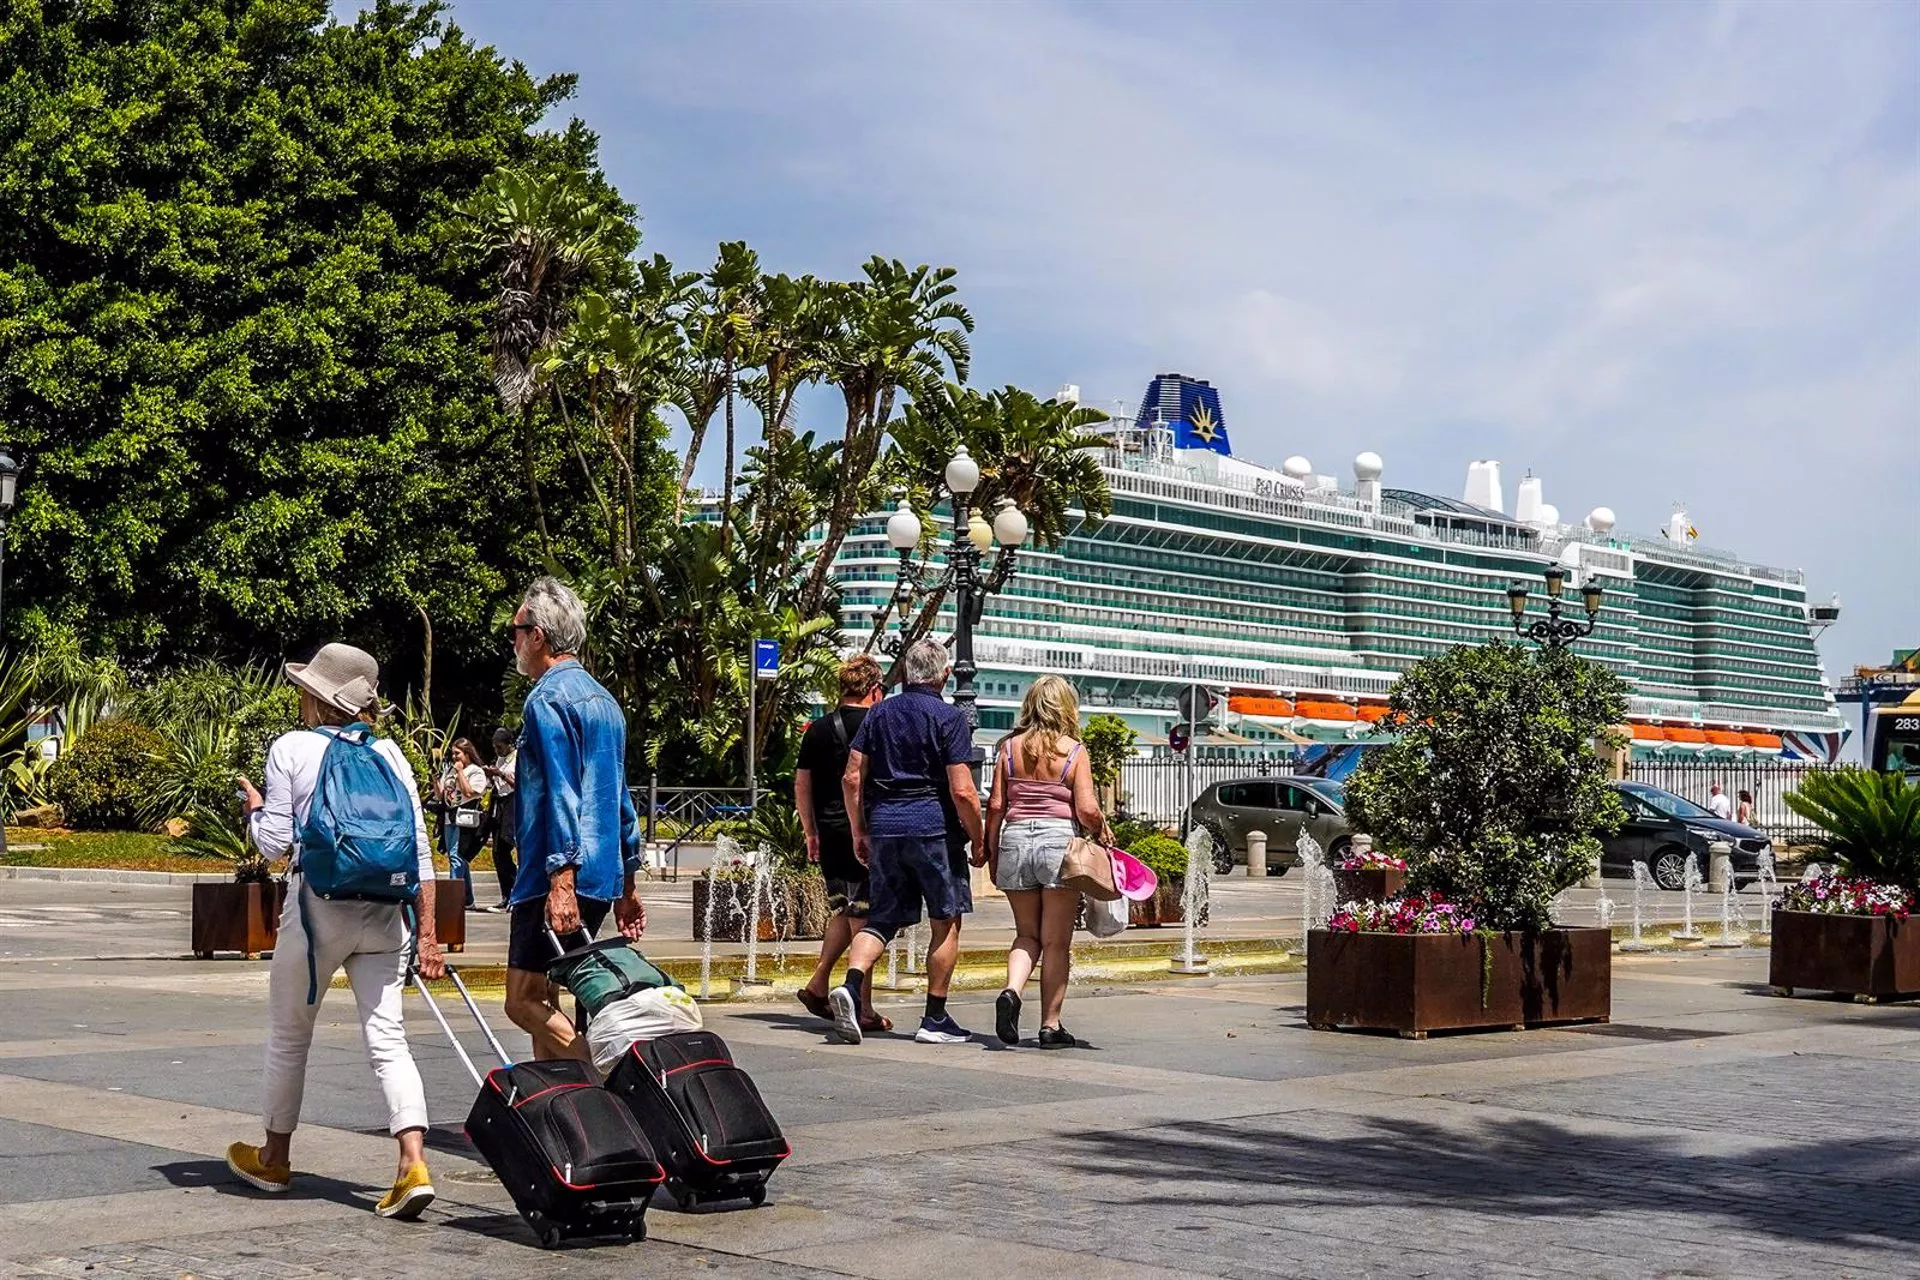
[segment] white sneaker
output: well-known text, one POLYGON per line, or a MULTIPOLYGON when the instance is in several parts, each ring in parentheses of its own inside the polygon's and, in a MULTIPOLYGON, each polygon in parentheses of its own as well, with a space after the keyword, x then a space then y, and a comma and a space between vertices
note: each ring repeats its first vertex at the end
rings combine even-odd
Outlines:
POLYGON ((973 1034, 959 1026, 949 1014, 937 1020, 924 1017, 915 1037, 916 1042, 932 1044, 969 1043, 973 1034))
POLYGON ((836 986, 828 992, 828 1000, 832 1013, 835 1031, 845 1043, 858 1046, 863 1040, 863 1034, 860 1026, 857 1003, 851 991, 844 986, 836 986))

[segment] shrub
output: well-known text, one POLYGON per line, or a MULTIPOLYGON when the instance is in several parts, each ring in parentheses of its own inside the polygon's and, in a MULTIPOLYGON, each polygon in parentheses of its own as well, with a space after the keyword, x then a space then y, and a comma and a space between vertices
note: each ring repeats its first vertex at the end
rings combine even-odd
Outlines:
POLYGON ((61 756, 49 772, 48 787, 51 800, 59 805, 70 827, 83 830, 128 830, 137 828, 145 798, 149 793, 156 758, 168 749, 165 739, 144 726, 126 719, 112 718, 98 721, 72 749, 61 756))
POLYGON ((1920 888, 1920 787, 1909 783, 1898 773, 1879 773, 1861 767, 1807 774, 1796 791, 1783 797, 1790 809, 1818 825, 1825 835, 1818 843, 1823 853, 1837 861, 1850 876, 1878 881, 1912 891, 1920 888))
POLYGON ((1626 816, 1593 743, 1625 716, 1628 688, 1617 675, 1564 649, 1532 650, 1517 644, 1498 642, 1454 649, 1413 665, 1396 684, 1381 731, 1399 734, 1398 740, 1375 751, 1346 787, 1348 817, 1357 829, 1373 834, 1385 849, 1408 859, 1410 890, 1437 892, 1447 901, 1472 908, 1479 926, 1496 931, 1550 929, 1552 898, 1591 873, 1599 852, 1598 832, 1615 829, 1626 816))
POLYGON ((1168 835, 1153 833, 1134 841, 1121 843, 1121 847, 1145 864, 1162 880, 1185 877, 1189 863, 1188 851, 1182 842, 1168 835))
POLYGON ((1117 846, 1130 852, 1135 852, 1135 843, 1152 838, 1174 838, 1171 832, 1158 824, 1140 820, 1129 819, 1113 823, 1113 832, 1117 846))

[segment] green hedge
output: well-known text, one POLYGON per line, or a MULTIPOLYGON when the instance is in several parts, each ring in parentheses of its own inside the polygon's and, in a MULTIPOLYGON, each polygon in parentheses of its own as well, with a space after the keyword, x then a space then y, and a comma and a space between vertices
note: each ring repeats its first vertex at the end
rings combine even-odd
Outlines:
POLYGON ((48 794, 60 806, 67 826, 79 830, 139 830, 141 813, 152 786, 156 758, 168 748, 166 740, 146 727, 125 719, 111 718, 97 722, 49 769, 48 794))

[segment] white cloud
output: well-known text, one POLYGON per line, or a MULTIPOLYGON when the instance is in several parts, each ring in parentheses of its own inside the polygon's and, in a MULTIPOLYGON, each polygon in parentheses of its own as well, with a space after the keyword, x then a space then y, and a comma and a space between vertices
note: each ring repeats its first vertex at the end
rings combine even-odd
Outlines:
POLYGON ((1908 553, 1920 461, 1920 100, 1911 68, 1920 12, 1902 4, 1552 7, 896 4, 687 9, 554 6, 532 24, 518 5, 464 2, 460 20, 542 69, 582 71, 581 113, 601 132, 616 180, 646 210, 650 245, 702 260, 715 239, 746 235, 776 266, 848 273, 869 252, 957 264, 978 319, 976 380, 1082 384, 1090 398, 1136 395, 1158 368, 1178 368, 1221 385, 1238 451, 1270 459, 1381 449, 1394 483, 1456 492, 1469 457, 1501 455, 1514 475, 1533 465, 1564 512, 1611 504, 1626 524, 1652 528, 1683 498, 1710 539, 1762 559, 1805 566, 1816 591, 1841 590, 1849 612, 1828 643, 1852 662, 1920 639, 1920 563, 1908 553))

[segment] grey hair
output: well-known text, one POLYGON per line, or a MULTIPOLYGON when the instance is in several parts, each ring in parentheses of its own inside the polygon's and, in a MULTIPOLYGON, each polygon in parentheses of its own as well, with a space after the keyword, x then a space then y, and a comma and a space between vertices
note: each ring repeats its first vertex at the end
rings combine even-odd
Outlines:
POLYGON ((924 637, 911 644, 902 658, 906 682, 912 684, 943 684, 949 664, 947 650, 941 642, 930 637, 924 637))
POLYGON ((586 611, 577 593, 553 577, 543 577, 534 581, 524 595, 521 606, 529 623, 540 628, 545 638, 547 651, 554 656, 577 655, 585 645, 587 631, 586 611))

